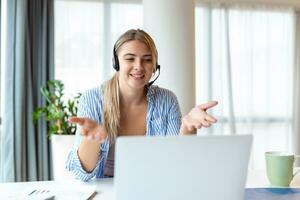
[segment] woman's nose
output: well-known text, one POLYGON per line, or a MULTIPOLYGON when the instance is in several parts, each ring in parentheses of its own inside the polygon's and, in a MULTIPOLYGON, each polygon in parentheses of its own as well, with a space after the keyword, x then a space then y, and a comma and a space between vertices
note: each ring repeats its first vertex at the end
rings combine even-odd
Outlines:
POLYGON ((143 67, 143 64, 142 59, 136 59, 135 63, 134 64, 134 68, 135 68, 139 69, 143 67))

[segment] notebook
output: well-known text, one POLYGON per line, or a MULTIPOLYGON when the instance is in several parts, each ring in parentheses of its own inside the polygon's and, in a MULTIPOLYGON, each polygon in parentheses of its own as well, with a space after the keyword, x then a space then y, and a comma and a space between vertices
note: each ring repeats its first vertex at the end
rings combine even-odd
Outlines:
POLYGON ((235 200, 239 200, 244 199, 244 195, 247 173, 248 163, 252 141, 252 136, 248 135, 224 136, 198 136, 148 137, 140 136, 119 137, 116 142, 115 168, 114 187, 116 200, 132 200, 136 199, 151 200, 167 200, 165 199, 180 200, 184 199, 193 200, 205 199, 214 200, 226 199, 235 200))

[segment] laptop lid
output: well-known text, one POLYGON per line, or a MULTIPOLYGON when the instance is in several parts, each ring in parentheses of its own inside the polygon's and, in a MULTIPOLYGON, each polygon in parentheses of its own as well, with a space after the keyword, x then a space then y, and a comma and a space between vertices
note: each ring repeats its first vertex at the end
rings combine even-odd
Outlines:
POLYGON ((167 200, 165 199, 180 200, 184 199, 191 200, 218 200, 222 199, 239 200, 244 199, 244 194, 250 151, 252 140, 252 136, 248 135, 238 135, 234 136, 184 136, 162 137, 122 137, 118 138, 116 144, 115 171, 114 184, 116 200, 155 200, 167 200))

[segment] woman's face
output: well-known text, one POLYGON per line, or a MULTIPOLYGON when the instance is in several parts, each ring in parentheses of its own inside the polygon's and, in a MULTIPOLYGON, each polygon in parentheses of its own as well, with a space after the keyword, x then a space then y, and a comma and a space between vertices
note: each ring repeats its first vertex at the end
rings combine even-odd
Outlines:
POLYGON ((119 78, 120 84, 124 84, 133 89, 139 89, 144 87, 149 81, 153 73, 154 69, 153 59, 154 59, 150 50, 144 43, 137 40, 133 40, 125 43, 119 48, 118 52, 118 58, 120 67, 119 74, 119 78))

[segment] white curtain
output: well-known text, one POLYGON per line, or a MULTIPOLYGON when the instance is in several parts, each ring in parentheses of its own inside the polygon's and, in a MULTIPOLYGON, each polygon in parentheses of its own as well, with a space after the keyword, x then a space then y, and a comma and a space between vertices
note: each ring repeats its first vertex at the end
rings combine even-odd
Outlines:
POLYGON ((206 5, 196 8, 196 62, 197 104, 213 99, 218 100, 220 105, 211 112, 218 117, 219 123, 209 129, 199 131, 199 134, 254 134, 251 164, 251 168, 264 168, 264 152, 269 150, 292 151, 293 87, 293 59, 294 55, 293 36, 293 10, 269 9, 246 7, 225 8, 227 7, 206 5))
POLYGON ((67 1, 61 0, 55 0, 55 78, 61 80, 65 83, 66 95, 74 95, 78 92, 82 92, 86 90, 98 86, 111 76, 114 71, 112 67, 112 51, 114 43, 118 36, 127 30, 133 28, 142 28, 143 17, 142 12, 142 4, 138 1, 119 1, 94 0, 90 1, 84 0, 67 1), (73 84, 75 79, 77 84, 73 84))
MULTIPOLYGON (((299 11, 296 11, 294 17, 294 26, 295 24, 294 33, 294 82, 293 93, 294 91, 293 117, 294 121, 293 128, 293 149, 296 154, 300 155, 300 15, 299 11)), ((297 162, 298 167, 300 162, 298 159, 297 162)))

